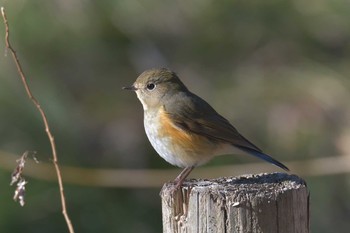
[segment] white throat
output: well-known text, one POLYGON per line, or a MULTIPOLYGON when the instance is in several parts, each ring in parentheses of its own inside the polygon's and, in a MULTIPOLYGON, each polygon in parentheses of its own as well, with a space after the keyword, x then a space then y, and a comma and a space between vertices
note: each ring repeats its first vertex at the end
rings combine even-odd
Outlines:
POLYGON ((139 91, 136 91, 137 96, 141 103, 143 107, 143 108, 145 112, 148 108, 148 107, 144 100, 143 100, 139 91))

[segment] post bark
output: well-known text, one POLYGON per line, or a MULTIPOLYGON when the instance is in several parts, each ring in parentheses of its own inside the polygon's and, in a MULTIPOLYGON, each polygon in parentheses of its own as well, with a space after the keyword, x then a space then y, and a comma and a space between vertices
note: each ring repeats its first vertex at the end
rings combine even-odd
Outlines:
POLYGON ((186 181, 180 189, 174 191, 174 186, 171 182, 164 185, 160 194, 162 199, 163 233, 204 233, 208 232, 217 233, 300 233, 309 233, 309 193, 305 181, 294 175, 290 175, 283 173, 278 173, 266 174, 246 175, 235 177, 231 177, 208 180, 192 180, 186 181))

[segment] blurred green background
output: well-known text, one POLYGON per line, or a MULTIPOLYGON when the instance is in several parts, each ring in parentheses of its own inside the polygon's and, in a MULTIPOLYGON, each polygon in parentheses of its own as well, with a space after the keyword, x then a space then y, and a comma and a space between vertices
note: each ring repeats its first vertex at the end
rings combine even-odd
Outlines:
MULTIPOLYGON (((299 165, 308 160, 310 166, 293 167, 301 172, 314 169, 319 158, 331 158, 323 170, 302 177, 307 181, 311 194, 311 232, 347 232, 350 227, 350 178, 349 174, 350 154, 350 2, 343 0, 220 1, 200 0, 191 1, 77 0, 31 0, 0 0, 0 5, 5 7, 10 25, 12 44, 17 52, 33 92, 46 112, 56 141, 60 165, 65 166, 98 169, 172 169, 173 174, 181 171, 164 162, 151 148, 143 130, 141 105, 133 93, 122 91, 120 87, 130 85, 143 70, 154 67, 167 67, 177 72, 189 89, 207 100, 220 113, 230 120, 245 136, 274 157, 284 162, 297 161, 299 165), (344 163, 333 164, 340 157, 344 163)), ((28 176, 26 204, 23 208, 11 200, 14 188, 9 186, 11 170, 16 165, 15 160, 26 150, 38 151, 37 157, 43 164, 51 162, 51 149, 39 114, 26 96, 10 54, 5 48, 2 19, 0 26, 0 155, 2 163, 0 167, 0 232, 53 232, 68 232, 61 211, 58 188, 55 180, 46 181, 47 174, 41 172, 36 178, 28 176)), ((159 186, 146 188, 104 187, 95 183, 79 185, 79 176, 76 183, 70 183, 66 173, 65 189, 69 213, 77 232, 162 232, 161 209, 159 193, 161 186, 169 178, 159 177, 159 186)), ((209 163, 206 167, 253 162, 258 160, 245 156, 223 156, 209 163)), ((24 169, 35 171, 38 163, 24 169)), ((129 176, 124 179, 132 181, 138 177, 129 176)), ((281 171, 271 166, 274 171, 281 171)))

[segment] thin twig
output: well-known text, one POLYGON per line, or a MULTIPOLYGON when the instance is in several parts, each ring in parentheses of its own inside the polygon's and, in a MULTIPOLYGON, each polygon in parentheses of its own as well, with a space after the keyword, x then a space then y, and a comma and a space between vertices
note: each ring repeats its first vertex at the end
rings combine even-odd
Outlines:
POLYGON ((74 233, 74 229, 68 214, 66 206, 66 202, 65 198, 62 178, 60 168, 58 162, 55 142, 49 126, 47 118, 45 113, 41 107, 39 102, 33 95, 28 85, 27 80, 15 51, 12 47, 10 43, 9 36, 9 30, 8 21, 5 12, 4 7, 1 7, 1 11, 5 26, 5 40, 7 49, 9 49, 11 53, 21 79, 26 91, 28 97, 33 103, 37 109, 40 113, 45 127, 45 130, 49 139, 52 151, 53 162, 57 176, 58 183, 60 191, 61 200, 62 208, 62 214, 63 214, 70 233, 74 233))

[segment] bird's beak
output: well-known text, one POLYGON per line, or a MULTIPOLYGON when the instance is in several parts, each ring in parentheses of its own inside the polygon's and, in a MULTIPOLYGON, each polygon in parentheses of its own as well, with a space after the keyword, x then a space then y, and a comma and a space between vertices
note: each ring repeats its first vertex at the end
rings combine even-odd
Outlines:
POLYGON ((132 86, 126 87, 122 87, 123 91, 124 90, 136 91, 137 89, 133 84, 132 86))

